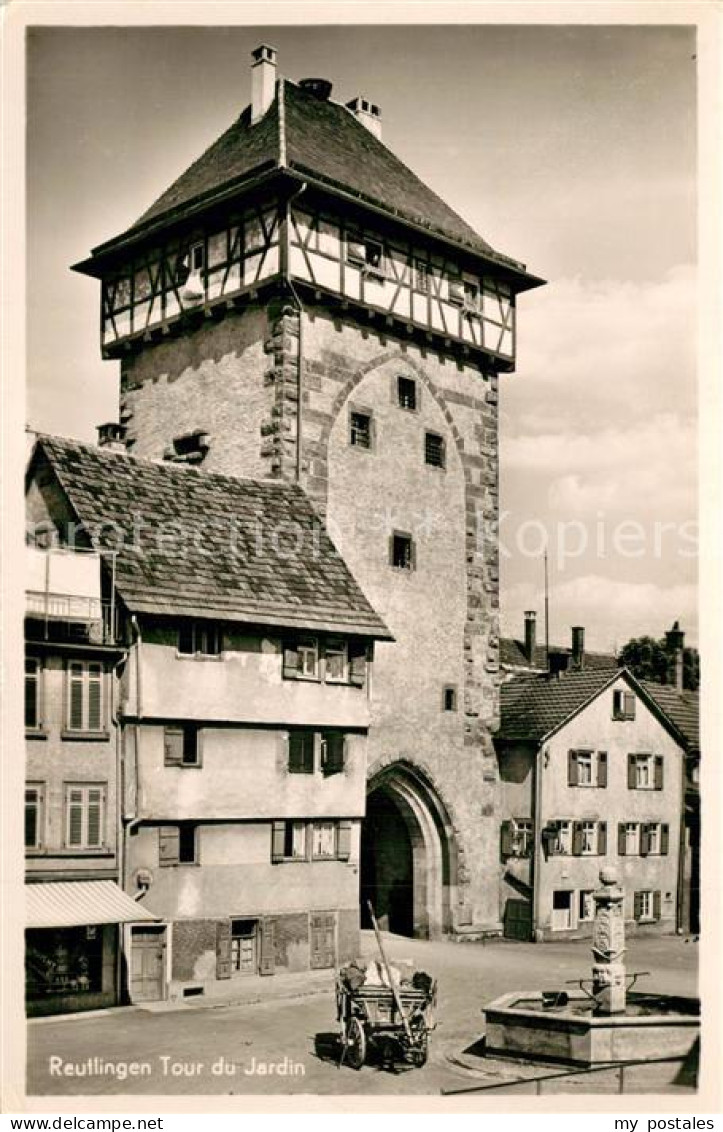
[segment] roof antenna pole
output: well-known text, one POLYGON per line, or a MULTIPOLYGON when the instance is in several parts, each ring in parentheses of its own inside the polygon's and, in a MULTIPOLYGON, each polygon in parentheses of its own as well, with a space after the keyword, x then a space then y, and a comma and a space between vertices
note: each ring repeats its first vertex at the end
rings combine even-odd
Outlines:
POLYGON ((548 556, 547 547, 545 547, 544 556, 544 579, 545 639, 546 666, 548 673, 550 670, 549 633, 549 596, 548 573, 548 556))

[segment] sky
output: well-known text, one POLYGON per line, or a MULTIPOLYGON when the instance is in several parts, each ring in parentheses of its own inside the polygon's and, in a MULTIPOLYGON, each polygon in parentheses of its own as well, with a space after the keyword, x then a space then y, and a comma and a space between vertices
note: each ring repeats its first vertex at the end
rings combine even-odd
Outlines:
POLYGON ((548 284, 518 300, 518 371, 500 378, 500 527, 502 632, 520 637, 525 609, 543 610, 543 542, 549 550, 550 641, 568 644, 572 625, 585 625, 590 649, 618 648, 633 635, 660 635, 678 618, 690 644, 697 642, 696 179, 695 32, 685 27, 528 26, 378 27, 35 28, 28 31, 27 162, 28 350, 27 421, 30 428, 93 440, 99 422, 117 419, 118 363, 99 358, 99 283, 68 270, 95 246, 126 228, 233 120, 250 100, 250 51, 263 41, 277 47, 280 72, 288 77, 327 76, 338 102, 363 94, 382 107, 384 142, 497 249, 522 261, 548 284))

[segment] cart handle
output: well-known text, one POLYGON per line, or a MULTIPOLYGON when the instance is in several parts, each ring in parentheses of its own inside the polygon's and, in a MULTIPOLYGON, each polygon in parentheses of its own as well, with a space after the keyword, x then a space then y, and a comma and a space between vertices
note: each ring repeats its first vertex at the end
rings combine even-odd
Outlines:
POLYGON ((371 918, 377 942, 389 984, 397 1010, 401 1017, 407 1039, 411 1042, 412 1036, 408 1020, 404 1012, 399 994, 393 980, 386 955, 383 946, 380 933, 374 911, 371 901, 367 900, 367 905, 371 918))

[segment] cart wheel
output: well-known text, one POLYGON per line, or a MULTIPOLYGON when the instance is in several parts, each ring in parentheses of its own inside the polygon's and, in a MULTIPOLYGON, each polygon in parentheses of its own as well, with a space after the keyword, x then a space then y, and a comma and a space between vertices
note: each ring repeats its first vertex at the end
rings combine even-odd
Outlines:
POLYGON ((415 1067, 420 1068, 424 1066, 428 1059, 428 1032, 424 1020, 420 1018, 412 1020, 411 1027, 414 1043, 410 1051, 410 1060, 415 1067))
POLYGON ((365 1061, 367 1043, 364 1028, 358 1017, 352 1017, 349 1021, 346 1034, 345 1062, 356 1070, 360 1070, 365 1061))

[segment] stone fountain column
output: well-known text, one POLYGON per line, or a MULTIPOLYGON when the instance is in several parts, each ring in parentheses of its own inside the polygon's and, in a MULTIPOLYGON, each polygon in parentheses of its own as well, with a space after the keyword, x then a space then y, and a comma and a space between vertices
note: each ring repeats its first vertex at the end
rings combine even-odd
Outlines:
POLYGON ((592 949, 594 963, 592 969, 592 992, 596 1000, 595 1014, 608 1015, 624 1013, 626 1008, 626 974, 623 958, 625 951, 624 906, 625 891, 619 884, 618 874, 613 867, 605 867, 600 872, 601 887, 594 892, 595 912, 592 949))

